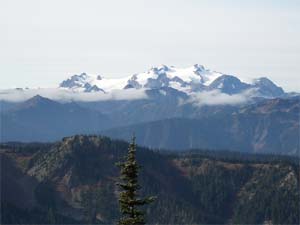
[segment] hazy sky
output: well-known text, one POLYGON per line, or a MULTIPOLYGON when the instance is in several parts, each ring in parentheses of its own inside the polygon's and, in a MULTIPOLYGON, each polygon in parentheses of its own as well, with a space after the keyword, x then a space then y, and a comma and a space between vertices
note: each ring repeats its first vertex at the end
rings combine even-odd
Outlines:
POLYGON ((60 81, 73 74, 84 72, 106 76, 119 77, 145 71, 154 65, 164 64, 178 66, 187 66, 199 63, 210 69, 226 73, 248 77, 267 76, 288 91, 300 91, 300 0, 157 0, 106 0, 0 0, 0 88, 21 87, 56 87, 60 81))

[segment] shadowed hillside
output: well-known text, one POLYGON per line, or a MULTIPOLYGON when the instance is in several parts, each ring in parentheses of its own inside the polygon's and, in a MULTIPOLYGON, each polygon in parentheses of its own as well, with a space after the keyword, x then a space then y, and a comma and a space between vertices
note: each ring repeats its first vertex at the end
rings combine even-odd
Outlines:
MULTIPOLYGON (((142 166, 140 177, 142 195, 155 195, 159 198, 147 209, 148 223, 173 224, 189 224, 193 223, 220 224, 230 223, 241 224, 257 224, 270 221, 274 224, 299 224, 299 167, 292 158, 275 156, 264 156, 262 161, 253 157, 233 157, 207 153, 198 150, 184 154, 161 154, 145 148, 137 148, 138 163, 142 166)), ((120 173, 114 164, 122 159, 128 147, 128 143, 121 141, 114 141, 108 138, 95 136, 73 136, 52 144, 5 144, 1 146, 1 158, 2 182, 1 195, 6 197, 1 199, 2 207, 2 218, 4 223, 46 223, 53 220, 57 223, 83 223, 89 221, 96 223, 113 223, 118 217, 117 191, 115 184, 120 173)))

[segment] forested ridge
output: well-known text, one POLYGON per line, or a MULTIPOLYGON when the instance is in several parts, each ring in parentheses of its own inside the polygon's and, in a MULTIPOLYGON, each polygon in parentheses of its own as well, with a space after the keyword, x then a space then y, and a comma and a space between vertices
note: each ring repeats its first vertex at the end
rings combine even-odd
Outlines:
MULTIPOLYGON (((202 223, 211 224, 299 224, 299 191, 299 162, 298 158, 286 156, 245 154, 232 152, 217 152, 205 150, 196 150, 178 153, 168 152, 161 152, 137 147, 137 161, 142 167, 139 177, 139 182, 142 186, 141 195, 146 196, 156 195, 157 200, 145 208, 149 224, 198 224, 202 223)), ((44 144, 34 143, 27 144, 17 143, 1 144, 1 206, 2 223, 20 224, 53 223, 58 224, 95 223, 104 224, 115 223, 120 215, 118 205, 118 190, 116 186, 119 174, 119 169, 115 164, 121 160, 126 153, 129 144, 122 141, 112 140, 106 137, 77 135, 72 137, 65 138, 60 142, 44 144)))

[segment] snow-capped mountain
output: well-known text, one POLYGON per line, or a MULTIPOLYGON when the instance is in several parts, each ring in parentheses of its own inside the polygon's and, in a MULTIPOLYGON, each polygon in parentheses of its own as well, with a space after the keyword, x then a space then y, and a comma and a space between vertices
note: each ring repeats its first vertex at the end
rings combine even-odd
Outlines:
POLYGON ((165 87, 170 87, 187 93, 204 89, 208 85, 214 80, 223 74, 205 69, 202 65, 197 64, 191 67, 181 68, 169 67, 165 65, 160 65, 162 66, 152 68, 146 72, 133 75, 128 82, 128 85, 134 88, 140 88, 142 87, 151 89, 165 87))
POLYGON ((217 89, 221 91, 223 93, 229 94, 230 95, 240 93, 252 87, 250 86, 252 85, 243 82, 239 79, 233 76, 229 75, 222 75, 213 81, 208 87, 209 90, 213 90, 217 89))
POLYGON ((284 90, 280 87, 279 87, 272 82, 272 81, 265 77, 260 77, 262 78, 255 79, 253 82, 253 86, 258 90, 256 91, 262 95, 263 96, 267 96, 276 97, 280 96, 284 94, 284 90))
POLYGON ((74 75, 60 83, 59 87, 61 88, 65 88, 70 89, 74 91, 91 92, 105 92, 103 93, 109 92, 112 90, 119 89, 123 89, 127 82, 129 78, 128 77, 122 78, 111 79, 103 78, 99 75, 95 76, 87 75, 86 73, 82 73, 79 75, 74 75))
POLYGON ((67 88, 79 91, 91 92, 92 91, 99 91, 96 89, 100 89, 100 91, 109 92, 115 89, 123 89, 134 88, 138 89, 143 88, 154 89, 164 87, 169 87, 185 92, 189 92, 196 91, 200 90, 208 85, 219 76, 223 75, 222 73, 211 71, 206 69, 201 65, 196 64, 195 66, 184 68, 175 68, 174 66, 170 66, 162 65, 157 67, 153 67, 146 72, 135 74, 131 76, 122 78, 113 78, 107 79, 100 76, 91 76, 84 73, 78 75, 74 75, 60 84, 60 88, 67 88))
POLYGON ((131 88, 139 89, 143 88, 148 89, 157 89, 165 87, 172 88, 184 93, 189 94, 197 92, 217 90, 230 95, 241 93, 252 88, 255 96, 266 97, 277 97, 283 95, 284 91, 270 80, 266 77, 255 79, 252 84, 241 81, 238 77, 217 72, 207 69, 203 65, 196 64, 186 68, 178 68, 171 66, 161 65, 157 67, 153 67, 146 72, 135 74, 131 76, 120 78, 105 78, 99 75, 95 76, 88 75, 85 73, 78 75, 74 75, 61 83, 59 87, 81 92, 101 92, 108 93, 114 90, 128 89, 131 88))

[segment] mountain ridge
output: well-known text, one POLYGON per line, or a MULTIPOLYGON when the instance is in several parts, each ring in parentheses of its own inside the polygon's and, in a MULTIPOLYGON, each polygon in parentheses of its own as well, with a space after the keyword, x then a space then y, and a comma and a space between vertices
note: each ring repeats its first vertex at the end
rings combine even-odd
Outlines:
POLYGON ((300 153, 298 138, 300 127, 299 122, 300 102, 298 97, 286 100, 282 99, 271 99, 247 105, 232 112, 211 114, 209 116, 200 118, 169 118, 124 126, 110 129, 106 131, 102 131, 102 134, 115 138, 127 140, 132 133, 136 133, 140 145, 154 148, 165 149, 184 150, 199 147, 218 150, 227 149, 236 150, 244 152, 254 152, 296 154, 300 153))
POLYGON ((95 76, 91 76, 84 73, 78 75, 74 75, 60 83, 59 87, 81 92, 101 92, 106 93, 116 89, 127 89, 131 88, 138 89, 144 88, 151 89, 155 89, 165 87, 170 87, 182 92, 189 94, 196 92, 219 90, 223 93, 231 95, 234 94, 239 94, 243 91, 251 89, 257 90, 255 96, 268 97, 278 97, 284 94, 283 88, 276 86, 272 81, 265 77, 256 79, 251 83, 247 83, 236 76, 224 74, 219 72, 212 71, 199 64, 195 64, 193 67, 179 68, 172 66, 161 65, 157 67, 153 67, 146 72, 138 73, 128 77, 107 79, 99 75, 95 76))
POLYGON ((186 94, 171 88, 164 88, 157 90, 148 90, 149 99, 130 101, 105 101, 86 103, 82 102, 60 103, 38 96, 25 103, 21 103, 1 113, 2 122, 1 131, 1 141, 50 141, 57 140, 67 135, 78 134, 96 134, 101 133, 115 138, 128 139, 133 132, 139 136, 140 144, 145 146, 180 150, 201 147, 218 150, 225 149, 252 152, 271 152, 279 154, 299 154, 298 138, 299 126, 300 97, 267 99, 259 99, 251 103, 240 105, 217 105, 196 107, 191 103, 179 104, 182 99, 188 98, 186 94))
POLYGON ((38 95, 1 113, 1 141, 5 140, 9 141, 20 140, 28 142, 29 141, 34 141, 38 140, 43 141, 52 141, 63 136, 81 133, 85 133, 96 132, 101 127, 105 127, 110 123, 110 119, 105 114, 85 108, 73 102, 67 103, 60 103, 38 95))
MULTIPOLYGON (((229 224, 255 224, 262 224, 266 221, 270 221, 275 224, 299 224, 299 218, 299 168, 299 163, 289 157, 253 155, 249 157, 240 153, 233 155, 213 152, 207 153, 203 151, 177 154, 173 153, 164 154, 137 146, 137 161, 144 167, 140 172, 139 181, 142 187, 141 196, 152 194, 157 195, 157 200, 149 206, 146 212, 149 224, 229 224)), ((128 146, 127 142, 114 140, 101 136, 76 135, 71 137, 67 137, 57 143, 41 144, 12 144, 0 145, 0 156, 4 163, 0 166, 6 171, 1 184, 6 184, 1 190, 1 202, 6 206, 1 213, 5 219, 5 224, 47 224, 47 213, 51 207, 58 224, 86 224, 91 217, 94 223, 111 224, 115 222, 119 215, 116 195, 118 191, 114 183, 118 181, 119 172, 115 164, 123 158, 126 153, 128 146), (22 198, 14 198, 13 194, 16 189, 23 194, 22 198), (28 200, 21 203, 24 199, 28 200)))

